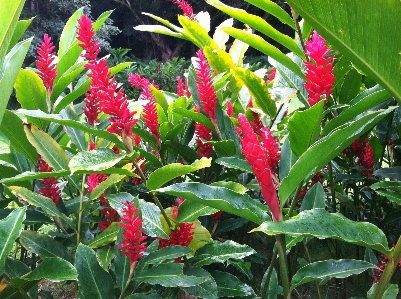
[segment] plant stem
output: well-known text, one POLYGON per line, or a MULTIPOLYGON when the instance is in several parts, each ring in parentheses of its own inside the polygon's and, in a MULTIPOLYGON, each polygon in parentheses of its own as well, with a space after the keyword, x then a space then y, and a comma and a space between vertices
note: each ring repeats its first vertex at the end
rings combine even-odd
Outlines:
POLYGON ((332 212, 336 213, 336 205, 335 192, 334 179, 333 174, 332 163, 331 160, 328 164, 329 175, 330 181, 331 198, 332 200, 332 212))
POLYGON ((80 203, 78 219, 77 239, 77 246, 79 245, 80 241, 80 234, 82 221, 83 207, 83 197, 85 186, 86 174, 83 174, 81 189, 80 194, 80 203))
POLYGON ((289 280, 288 266, 287 262, 286 247, 285 235, 283 234, 279 234, 281 235, 275 235, 277 243, 278 252, 279 258, 280 270, 281 282, 283 287, 284 297, 286 299, 291 299, 291 294, 289 280))
POLYGON ((268 272, 264 280, 264 283, 260 298, 260 299, 264 299, 267 292, 268 286, 268 284, 271 278, 273 271, 275 262, 276 262, 278 252, 278 248, 277 243, 276 246, 274 248, 272 259, 268 269, 268 272))
POLYGON ((393 256, 392 257, 388 259, 388 262, 384 271, 379 281, 371 299, 380 299, 382 298, 395 271, 398 263, 401 258, 401 235, 396 245, 393 252, 393 256))
POLYGON ((138 262, 135 262, 131 264, 130 269, 129 278, 128 276, 127 282, 122 291, 121 290, 121 294, 119 298, 120 299, 122 299, 132 279, 134 274, 137 263, 138 262))
POLYGON ((304 181, 302 181, 298 186, 297 188, 291 204, 290 208, 288 212, 288 215, 291 219, 293 210, 294 210, 299 198, 299 195, 302 189, 304 181))
POLYGON ((303 51, 305 52, 305 45, 303 40, 302 31, 299 24, 298 19, 297 21, 298 16, 291 6, 291 14, 294 21, 296 27, 296 31, 299 37, 300 43, 303 51))

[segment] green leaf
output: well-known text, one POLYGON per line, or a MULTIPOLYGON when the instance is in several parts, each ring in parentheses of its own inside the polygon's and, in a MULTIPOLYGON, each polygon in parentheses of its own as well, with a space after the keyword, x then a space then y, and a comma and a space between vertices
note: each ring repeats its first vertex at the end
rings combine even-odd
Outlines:
POLYGON ((288 36, 281 33, 259 16, 247 13, 246 11, 228 6, 221 2, 217 0, 207 0, 207 3, 227 14, 243 23, 244 23, 255 29, 276 41, 300 57, 306 59, 303 53, 294 40, 288 36))
POLYGON ((68 169, 68 165, 70 160, 69 158, 59 144, 47 133, 38 129, 36 126, 32 125, 30 127, 26 126, 24 128, 26 135, 30 143, 35 147, 38 152, 42 157, 53 169, 58 170, 63 170, 68 169))
POLYGON ((281 183, 279 190, 279 197, 282 204, 284 204, 301 181, 305 178, 323 168, 329 161, 335 157, 355 140, 369 130, 374 126, 389 113, 394 110, 394 106, 387 109, 374 112, 369 112, 357 120, 349 122, 318 141, 309 148, 296 162, 291 169, 287 177, 285 177, 281 183))
POLYGON ((196 112, 183 108, 176 108, 172 111, 174 112, 191 119, 198 123, 200 123, 206 126, 210 129, 214 130, 214 126, 212 122, 211 122, 209 118, 201 113, 196 112))
POLYGON ((72 157, 69 163, 69 167, 71 171, 71 175, 77 171, 81 170, 83 171, 87 170, 96 171, 101 171, 109 168, 115 165, 125 157, 125 151, 119 154, 115 154, 112 149, 104 148, 95 149, 90 151, 86 151, 80 152, 76 155, 72 157))
POLYGON ((147 32, 162 34, 178 38, 183 38, 182 34, 173 31, 164 26, 160 25, 139 25, 134 27, 135 30, 147 32))
MULTIPOLYGON (((68 126, 64 126, 64 130, 70 138, 72 143, 75 144, 78 150, 83 151, 87 150, 88 148, 87 142, 85 134, 82 130, 76 129, 68 126)), ((59 114, 63 117, 77 121, 79 121, 79 117, 74 108, 71 104, 64 109, 59 114)))
POLYGON ((243 226, 244 225, 249 222, 248 221, 248 220, 241 218, 231 218, 219 222, 219 223, 215 232, 215 235, 217 235, 221 234, 225 232, 231 231, 243 226))
POLYGON ((300 156, 314 143, 319 135, 320 131, 320 124, 323 116, 322 113, 324 104, 323 100, 304 111, 298 111, 294 113, 289 122, 287 127, 289 131, 289 135, 288 138, 290 142, 291 148, 295 155, 300 156))
POLYGON ((10 42, 8 48, 7 52, 11 51, 11 50, 17 43, 23 35, 31 23, 33 21, 34 17, 31 18, 26 20, 19 20, 17 23, 15 28, 10 42))
POLYGON ((31 272, 21 277, 23 279, 29 281, 33 281, 37 280, 46 279, 55 282, 59 282, 69 280, 77 280, 77 271, 71 263, 61 258, 55 257, 46 258, 31 272))
POLYGON ((198 267, 184 267, 184 274, 187 275, 207 278, 206 281, 198 285, 190 287, 180 287, 187 295, 193 296, 197 298, 210 299, 217 299, 217 285, 210 273, 203 269, 198 267))
POLYGON ((120 229, 120 223, 118 222, 112 222, 109 227, 94 238, 88 241, 85 245, 91 248, 98 248, 104 246, 113 242, 116 241, 119 229, 120 229))
POLYGON ((322 185, 318 182, 319 183, 314 184, 308 191, 304 198, 303 197, 302 204, 300 210, 300 211, 316 209, 317 208, 324 209, 325 207, 325 193, 322 185))
POLYGON ((264 80, 256 75, 251 71, 247 69, 237 67, 231 70, 236 79, 248 88, 249 91, 256 103, 264 112, 273 118, 275 117, 277 110, 275 102, 271 98, 266 84, 264 80))
POLYGON ((291 149, 290 143, 288 139, 289 138, 286 138, 283 145, 281 149, 281 152, 279 166, 279 176, 280 180, 283 180, 288 174, 290 170, 297 160, 298 158, 293 152, 291 149))
POLYGON ((401 196, 400 192, 389 191, 383 190, 376 190, 377 193, 385 197, 389 200, 401 205, 401 196))
MULTIPOLYGON (((33 38, 31 38, 20 42, 13 47, 11 51, 5 56, 3 64, 0 64, 1 68, 0 75, 0 124, 2 123, 3 115, 6 109, 9 98, 12 92, 14 83, 18 75, 21 66, 24 60, 29 48, 33 38)), ((1 45, 4 41, 0 33, 0 51, 2 51, 1 45)), ((0 52, 0 62, 3 62, 3 53, 0 52)), ((8 7, 8 3, 4 5, 0 5, 2 7, 8 7)), ((3 19, 1 23, 3 24, 3 19)), ((0 14, 1 17, 1 11, 0 14)))
POLYGON ((400 103, 401 101, 401 73, 399 69, 399 65, 400 58, 399 54, 400 50, 398 41, 394 38, 394 34, 400 26, 401 7, 398 0, 378 1, 373 0, 363 1, 354 1, 342 0, 338 1, 324 0, 289 0, 288 2, 293 9, 298 13, 322 35, 335 49, 337 49, 355 64, 359 68, 370 76, 381 85, 391 91, 400 103), (368 42, 369 47, 366 46, 368 42))
POLYGON ((176 184, 156 190, 156 191, 169 194, 177 197, 181 197, 193 201, 239 216, 252 221, 258 224, 269 218, 267 211, 267 207, 258 201, 253 199, 245 194, 240 194, 228 189, 221 187, 214 187, 199 183, 193 182, 188 183, 180 183, 176 184))
POLYGON ((96 187, 93 189, 89 199, 91 200, 91 201, 100 197, 108 188, 117 183, 126 177, 126 175, 112 174, 106 180, 102 182, 96 187))
POLYGON ((51 94, 51 101, 54 102, 58 97, 68 86, 70 84, 80 75, 85 68, 84 67, 85 63, 83 60, 82 62, 78 62, 74 64, 67 70, 63 73, 57 77, 54 83, 53 90, 51 94))
POLYGON ((122 216, 122 208, 124 207, 123 203, 128 202, 132 202, 134 198, 134 196, 129 193, 123 192, 119 192, 121 193, 107 195, 107 199, 111 207, 114 209, 122 216))
POLYGON ((0 125, 0 129, 1 133, 9 139, 10 143, 10 147, 14 148, 18 152, 22 154, 27 158, 31 160, 36 165, 38 156, 36 149, 31 144, 28 140, 24 131, 24 127, 22 122, 20 118, 16 115, 10 111, 6 110, 4 114, 4 121, 0 125))
POLYGON ((71 255, 68 251, 67 248, 57 241, 47 235, 41 234, 34 231, 25 230, 21 233, 20 237, 20 241, 23 246, 29 251, 33 252, 39 256, 43 259, 48 258, 54 258, 54 257, 63 259, 71 263, 74 261, 71 255))
POLYGON ((83 12, 84 8, 82 7, 77 10, 68 20, 62 31, 60 38, 58 54, 59 57, 61 57, 65 54, 66 54, 72 43, 75 41, 77 28, 78 24, 78 21, 83 14, 83 12))
POLYGON ((216 161, 215 162, 220 165, 230 168, 237 169, 243 172, 252 173, 254 173, 253 172, 249 164, 246 160, 240 158, 234 157, 223 157, 216 159, 216 161))
POLYGON ((219 73, 228 72, 230 71, 230 69, 235 67, 235 65, 230 55, 225 51, 221 49, 217 50, 214 50, 209 47, 204 47, 203 50, 205 56, 206 56, 207 60, 211 67, 219 73))
POLYGON ((4 273, 10 278, 20 277, 21 276, 27 273, 31 270, 27 265, 22 262, 21 261, 9 258, 7 258, 7 260, 5 262, 5 271, 4 273))
POLYGON ((161 212, 159 208, 155 204, 146 202, 142 199, 139 199, 143 223, 143 226, 145 234, 152 237, 160 237, 166 239, 170 238, 164 231, 160 218, 161 212))
POLYGON ((240 260, 257 252, 247 245, 242 245, 230 240, 223 242, 215 241, 211 244, 208 244, 204 246, 197 250, 194 257, 188 261, 194 266, 200 267, 214 263, 223 263, 231 259, 235 259, 240 260))
POLYGON ((78 272, 78 284, 81 293, 83 297, 87 298, 110 299, 115 299, 114 287, 112 279, 109 273, 104 270, 99 264, 96 258, 95 252, 90 248, 82 244, 79 244, 76 253, 76 258, 75 265, 78 272))
POLYGON ((172 163, 162 167, 153 172, 149 177, 147 181, 147 186, 150 190, 154 190, 162 186, 171 180, 186 174, 211 166, 211 158, 202 157, 201 159, 197 160, 190 165, 184 165, 180 163, 172 163))
POLYGON ((183 264, 179 263, 170 263, 168 264, 162 264, 155 266, 148 270, 143 270, 135 273, 134 280, 141 282, 145 282, 151 284, 158 284, 164 287, 174 287, 178 286, 183 287, 188 287, 198 285, 206 281, 208 278, 192 276, 187 276, 183 274, 183 264))
POLYGON ((198 219, 199 216, 208 215, 212 214, 218 211, 217 209, 201 204, 197 202, 189 201, 185 201, 179 206, 179 210, 177 220, 176 218, 177 223, 190 222, 194 221, 194 220, 198 219))
POLYGON ((14 210, 4 219, 0 221, 0 241, 2 245, 0 248, 0 273, 4 273, 5 269, 5 262, 9 253, 10 253, 13 247, 14 242, 20 234, 22 230, 22 223, 25 219, 26 207, 22 207, 14 210))
POLYGON ((376 176, 387 178, 399 181, 401 181, 401 166, 396 166, 394 167, 382 168, 375 171, 374 174, 376 176))
MULTIPOLYGON (((399 285, 393 284, 388 284, 387 288, 384 293, 381 299, 397 299, 398 291, 399 291, 398 286, 399 285)), ((373 297, 374 291, 375 291, 378 284, 376 282, 375 285, 374 283, 369 291, 368 290, 367 297, 368 299, 372 299, 373 297)))
POLYGON ((114 249, 109 247, 110 248, 101 248, 96 251, 96 257, 99 262, 100 266, 105 270, 107 271, 110 265, 112 260, 115 258, 115 254, 114 249))
POLYGON ((255 294, 252 288, 246 284, 240 281, 238 278, 231 274, 224 272, 217 271, 213 271, 211 274, 217 284, 218 292, 218 297, 232 297, 237 296, 241 297, 250 296, 255 294))
POLYGON ((370 263, 364 261, 354 260, 345 260, 331 260, 321 261, 309 264, 301 268, 293 277, 291 283, 291 289, 294 289, 300 285, 307 283, 314 280, 318 280, 334 278, 345 278, 351 275, 359 274, 363 272, 368 269, 376 268, 376 266, 370 263))
POLYGON ((289 14, 282 8, 279 5, 272 1, 268 0, 261 1, 259 0, 247 0, 245 1, 263 10, 279 19, 281 22, 291 27, 295 30, 296 28, 293 20, 289 14))
POLYGON ((360 93, 360 89, 362 82, 362 76, 356 69, 352 68, 347 74, 344 79, 339 96, 338 97, 338 103, 342 104, 344 103, 348 103, 355 97, 360 93))
POLYGON ((50 216, 56 216, 60 218, 66 222, 69 226, 75 230, 75 225, 73 221, 64 214, 60 212, 52 200, 49 198, 33 192, 25 188, 16 186, 10 186, 11 191, 20 197, 25 201, 35 206, 42 208, 43 211, 50 216))
POLYGON ((211 38, 205 28, 200 25, 197 21, 193 21, 184 16, 178 15, 178 20, 184 30, 182 33, 182 36, 187 39, 194 43, 198 48, 202 48, 208 46, 217 51, 218 47, 216 42, 211 38))
MULTIPOLYGON (((117 241, 114 247, 114 251, 115 257, 113 264, 114 268, 114 272, 116 277, 116 283, 120 290, 123 290, 127 282, 129 276, 130 270, 130 262, 127 256, 121 253, 121 248, 120 250, 119 246, 122 242, 124 238, 123 238, 122 234, 124 230, 121 228, 118 233, 117 241)), ((138 266, 137 269, 139 268, 138 266)))
POLYGON ((181 256, 185 256, 193 252, 194 251, 190 248, 182 246, 168 246, 151 253, 147 256, 142 259, 144 259, 143 261, 144 265, 157 264, 167 260, 170 261, 181 256))
POLYGON ((284 234, 292 236, 313 236, 321 239, 332 238, 374 249, 389 256, 393 253, 388 247, 388 243, 385 235, 380 229, 371 223, 363 222, 355 222, 348 219, 342 215, 337 213, 329 213, 323 209, 313 209, 304 211, 289 220, 281 222, 266 222, 252 231, 261 231, 269 235, 284 234))

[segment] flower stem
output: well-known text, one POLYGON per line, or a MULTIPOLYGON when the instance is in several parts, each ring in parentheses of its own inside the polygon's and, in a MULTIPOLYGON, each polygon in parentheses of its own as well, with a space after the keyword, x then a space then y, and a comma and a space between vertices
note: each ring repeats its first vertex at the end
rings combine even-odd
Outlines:
POLYGON ((305 45, 303 40, 302 31, 299 24, 298 19, 297 21, 298 16, 297 14, 291 6, 291 11, 292 17, 294 21, 296 27, 296 31, 299 37, 299 38, 301 45, 303 51, 305 51, 305 45))
POLYGON ((276 246, 274 248, 272 259, 268 269, 268 272, 264 280, 263 288, 261 292, 260 299, 264 299, 267 292, 268 287, 273 271, 275 262, 276 262, 278 252, 278 248, 277 243, 276 246))
POLYGON ((291 219, 293 210, 294 210, 299 198, 299 195, 303 187, 304 180, 298 186, 296 190, 295 194, 291 203, 291 204, 290 208, 288 212, 288 215, 291 219))
POLYGON ((393 256, 392 257, 388 259, 388 262, 386 267, 379 281, 371 299, 380 299, 382 298, 395 271, 398 263, 401 258, 401 235, 396 245, 393 252, 393 256))
POLYGON ((135 262, 131 264, 130 269, 129 278, 128 276, 127 282, 122 291, 121 290, 121 294, 119 298, 120 299, 122 299, 132 279, 134 274, 137 263, 138 262, 135 262))
POLYGON ((83 197, 85 186, 86 174, 83 174, 82 183, 80 193, 80 204, 78 217, 78 221, 77 238, 77 246, 79 245, 80 241, 80 234, 82 221, 83 207, 83 197))
POLYGON ((283 288, 284 294, 284 298, 287 299, 291 299, 291 294, 289 280, 288 266, 287 262, 286 247, 285 235, 283 234, 279 234, 281 235, 275 235, 277 243, 278 254, 279 256, 280 271, 281 281, 283 288))

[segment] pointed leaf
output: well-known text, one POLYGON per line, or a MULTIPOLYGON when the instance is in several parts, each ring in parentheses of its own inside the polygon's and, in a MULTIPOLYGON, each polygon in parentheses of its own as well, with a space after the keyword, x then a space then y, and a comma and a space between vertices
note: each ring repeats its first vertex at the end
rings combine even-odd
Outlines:
POLYGON ((177 219, 176 219, 178 223, 189 222, 191 222, 195 220, 200 216, 206 215, 210 215, 218 211, 217 209, 201 204, 197 202, 189 201, 185 201, 179 206, 179 210, 177 219))
POLYGON ((322 185, 319 182, 315 184, 310 188, 305 196, 302 201, 302 205, 301 206, 300 211, 309 210, 318 208, 323 209, 325 208, 325 193, 322 185))
POLYGON ((176 258, 181 256, 185 256, 194 251, 190 248, 182 246, 168 246, 151 253, 148 256, 144 257, 144 261, 145 265, 156 264, 158 264, 166 260, 171 261, 176 258))
POLYGON ((38 280, 45 279, 49 280, 53 282, 59 282, 69 280, 77 280, 77 271, 71 263, 61 258, 55 257, 50 258, 46 258, 31 272, 23 276, 22 275, 22 279, 29 281, 33 281, 38 280))
POLYGON ((85 245, 91 248, 98 248, 104 246, 113 242, 116 241, 118 233, 120 226, 119 222, 112 222, 109 227, 94 238, 88 241, 85 245))
POLYGON ((112 260, 115 258, 115 254, 114 249, 109 247, 110 248, 105 247, 107 248, 101 248, 96 251, 96 257, 99 262, 100 266, 105 270, 108 271, 108 269, 112 260))
POLYGON ((153 237, 160 237, 166 239, 170 238, 164 231, 160 218, 161 212, 159 208, 155 204, 146 202, 142 199, 139 199, 141 210, 144 231, 146 235, 153 237))
POLYGON ((5 262, 9 253, 12 250, 14 242, 20 234, 22 230, 22 223, 25 219, 26 207, 22 207, 14 210, 4 219, 0 221, 0 241, 2 245, 0 248, 0 273, 4 273, 5 269, 5 262))
POLYGON ((198 267, 184 267, 184 274, 187 275, 199 277, 204 277, 208 279, 206 281, 198 285, 190 287, 180 287, 187 295, 193 296, 197 298, 210 299, 217 299, 217 285, 210 273, 203 269, 198 267))
POLYGON ((17 23, 15 28, 10 42, 8 48, 7 52, 11 51, 12 48, 17 44, 20 39, 24 34, 26 30, 34 19, 34 17, 31 18, 26 20, 19 20, 17 23))
POLYGON ((95 252, 90 248, 82 244, 79 244, 76 253, 76 258, 75 265, 78 272, 78 285, 80 289, 81 294, 86 298, 111 299, 115 299, 114 287, 112 279, 109 273, 104 270, 99 264, 96 258, 95 252))
POLYGON ((327 260, 309 264, 301 268, 293 277, 291 283, 291 289, 294 289, 300 285, 315 280, 320 280, 334 278, 345 278, 351 275, 359 274, 363 272, 368 269, 376 268, 376 266, 370 263, 364 261, 354 260, 327 260))
POLYGON ((252 288, 246 284, 240 281, 238 278, 231 274, 224 272, 217 271, 213 271, 211 274, 217 284, 218 292, 218 297, 232 297, 237 296, 241 297, 250 296, 255 294, 252 288))
POLYGON ((57 56, 61 57, 68 52, 68 50, 71 45, 75 40, 78 23, 79 18, 82 16, 83 12, 83 7, 77 10, 68 20, 62 31, 60 38, 59 48, 57 56))
MULTIPOLYGON (((130 263, 129 259, 126 255, 122 254, 120 249, 119 246, 122 242, 124 238, 123 238, 122 234, 124 230, 120 228, 115 246, 114 245, 114 250, 115 258, 113 263, 115 270, 114 272, 116 277, 116 283, 120 290, 123 290, 127 282, 129 276, 130 270, 130 263)), ((137 269, 139 268, 138 266, 137 269)))
POLYGON ((279 19, 281 22, 291 27, 295 30, 296 28, 293 20, 289 14, 282 8, 279 5, 272 1, 268 0, 261 1, 259 0, 247 0, 245 1, 263 10, 279 19))
POLYGON ((179 21, 185 32, 181 32, 184 37, 194 43, 197 47, 202 48, 208 46, 216 50, 218 49, 218 45, 209 35, 206 29, 203 27, 196 21, 191 20, 184 16, 179 15, 178 18, 179 21))
POLYGON ((292 236, 313 236, 321 239, 330 238, 338 239, 346 242, 372 248, 391 257, 392 251, 388 248, 386 236, 380 229, 371 223, 363 222, 355 222, 348 219, 342 215, 337 213, 329 213, 323 209, 314 209, 301 212, 298 216, 294 217, 289 220, 281 222, 266 222, 252 231, 261 231, 269 235, 284 234, 292 236))

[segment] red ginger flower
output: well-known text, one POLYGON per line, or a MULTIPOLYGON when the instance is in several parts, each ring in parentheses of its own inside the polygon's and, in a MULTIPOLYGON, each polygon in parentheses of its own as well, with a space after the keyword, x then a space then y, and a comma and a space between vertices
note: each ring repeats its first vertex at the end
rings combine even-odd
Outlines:
POLYGON ((99 39, 93 40, 94 35, 94 31, 93 27, 92 22, 86 15, 82 15, 82 16, 78 21, 78 26, 77 39, 83 43, 78 45, 86 51, 82 56, 89 60, 95 60, 100 52, 100 44, 98 40, 99 39))
POLYGON ((45 87, 48 93, 51 94, 52 92, 54 81, 57 75, 56 65, 55 61, 55 57, 56 53, 52 51, 56 48, 54 46, 49 35, 44 34, 43 40, 39 39, 40 45, 37 50, 36 66, 38 70, 37 72, 39 76, 42 80, 45 87))
POLYGON ((179 76, 177 76, 177 94, 180 98, 181 97, 185 95, 184 90, 184 84, 182 78, 179 76))
MULTIPOLYGON (((197 152, 199 157, 205 157, 209 158, 213 156, 212 149, 213 151, 213 146, 211 143, 207 143, 212 139, 212 133, 211 129, 204 125, 200 123, 195 123, 195 140, 197 144, 198 148, 197 152)), ((195 104, 195 112, 199 112, 199 109, 198 109, 195 104)))
MULTIPOLYGON (((49 198, 54 202, 57 207, 61 196, 61 191, 57 185, 56 177, 50 177, 48 178, 44 178, 39 180, 39 183, 43 186, 39 189, 39 193, 44 196, 49 198)), ((37 168, 38 168, 38 172, 51 172, 53 171, 52 167, 49 166, 46 161, 44 161, 39 155, 38 159, 38 163, 37 168)))
POLYGON ((169 246, 183 246, 187 247, 192 242, 194 234, 193 230, 195 230, 195 226, 191 223, 180 223, 178 227, 173 231, 170 234, 170 238, 168 239, 164 239, 158 238, 159 242, 159 249, 169 246))
POLYGON ((326 41, 314 30, 311 40, 307 41, 305 46, 306 50, 305 55, 310 58, 310 62, 305 62, 306 70, 305 76, 307 80, 305 83, 305 87, 308 93, 308 101, 311 107, 312 106, 319 102, 322 96, 325 95, 327 99, 331 94, 333 89, 335 78, 333 72, 333 63, 334 57, 325 57, 331 49, 326 46, 326 41))
POLYGON ((196 85, 198 92, 199 96, 200 104, 203 110, 211 119, 214 123, 216 120, 216 110, 217 98, 216 91, 213 84, 212 73, 209 67, 209 65, 204 54, 202 50, 197 51, 198 60, 198 64, 196 68, 195 67, 196 73, 196 85))
POLYGON ((146 249, 146 243, 142 242, 148 237, 142 235, 144 230, 142 227, 142 219, 140 219, 138 213, 135 213, 140 209, 135 207, 133 203, 124 203, 124 207, 122 211, 124 215, 120 221, 120 226, 126 230, 122 234, 124 240, 119 246, 121 253, 127 256, 132 264, 138 261, 140 257, 142 257, 143 253, 146 249))
POLYGON ((183 0, 170 0, 175 4, 177 4, 179 8, 183 11, 184 15, 185 16, 189 18, 189 19, 193 19, 194 17, 193 9, 192 7, 187 1, 183 0))
POLYGON ((272 81, 274 80, 276 73, 277 69, 275 68, 273 68, 270 72, 268 76, 268 81, 267 79, 266 84, 268 84, 272 81))
POLYGON ((218 223, 223 213, 223 211, 220 211, 216 212, 210 215, 213 220, 215 224, 218 223))
MULTIPOLYGON (((373 152, 372 148, 369 144, 368 141, 368 137, 365 138, 365 139, 361 141, 361 139, 357 139, 352 143, 350 147, 352 150, 352 156, 357 158, 356 159, 356 165, 360 166, 365 169, 360 171, 363 175, 368 176, 372 176, 372 172, 375 161, 374 160, 373 152)), ((348 148, 343 151, 344 156, 350 157, 351 156, 350 149, 348 148)))
POLYGON ((229 117, 233 117, 234 113, 234 107, 232 103, 233 102, 229 102, 227 103, 226 112, 229 117))
POLYGON ((276 192, 276 188, 273 182, 273 175, 279 159, 278 147, 269 130, 263 127, 261 137, 262 142, 260 143, 258 137, 252 128, 249 122, 243 114, 239 114, 238 119, 240 126, 237 130, 242 144, 242 152, 252 169, 261 189, 261 191, 265 201, 269 207, 272 213, 273 221, 282 221, 282 215, 278 198, 276 192))
MULTIPOLYGON (((259 136, 261 135, 261 131, 264 126, 261 120, 260 119, 259 114, 251 110, 252 118, 253 116, 253 121, 251 122, 250 123, 254 132, 259 136)), ((252 100, 250 100, 248 106, 250 108, 254 108, 252 100)))

